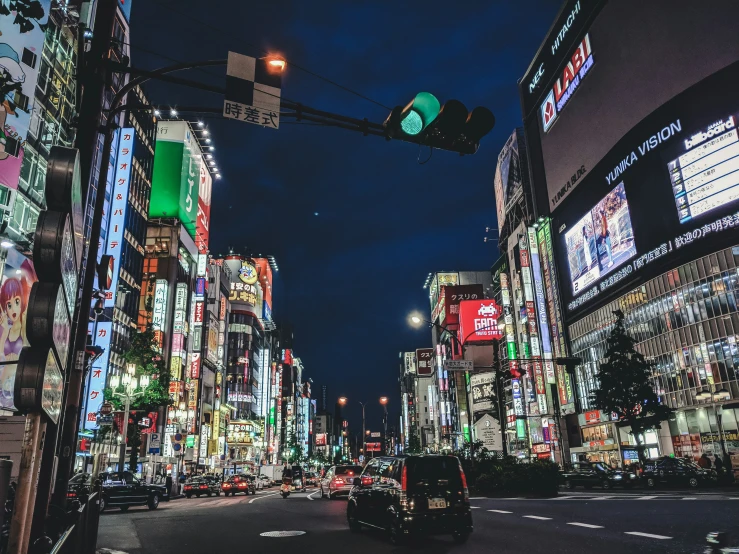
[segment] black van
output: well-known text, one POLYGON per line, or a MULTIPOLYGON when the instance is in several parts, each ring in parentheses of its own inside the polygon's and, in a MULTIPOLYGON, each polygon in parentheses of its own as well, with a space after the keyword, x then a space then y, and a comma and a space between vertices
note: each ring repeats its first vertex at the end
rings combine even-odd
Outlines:
POLYGON ((453 456, 420 455, 412 456, 381 457, 370 460, 359 477, 354 479, 354 486, 350 493, 347 509, 347 518, 350 530, 358 532, 363 525, 387 531, 392 542, 397 544, 410 535, 428 535, 451 534, 458 543, 466 542, 473 530, 469 494, 465 476, 459 460, 453 456))

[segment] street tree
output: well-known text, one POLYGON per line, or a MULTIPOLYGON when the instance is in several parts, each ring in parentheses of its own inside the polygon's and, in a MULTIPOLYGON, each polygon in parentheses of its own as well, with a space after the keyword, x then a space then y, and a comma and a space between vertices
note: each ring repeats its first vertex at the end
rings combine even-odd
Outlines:
POLYGON ((418 454, 422 453, 422 446, 419 438, 416 433, 410 433, 409 435, 408 444, 405 449, 405 454, 418 454))
POLYGON ((670 408, 661 402, 650 381, 651 365, 635 348, 635 340, 627 334, 624 322, 625 318, 621 309, 613 312, 616 317, 616 322, 607 341, 606 361, 600 365, 598 376, 600 387, 592 392, 591 399, 594 407, 608 414, 616 414, 620 426, 630 426, 635 440, 639 458, 642 464, 646 461, 645 448, 642 438, 645 431, 659 427, 660 423, 668 419, 671 412, 670 408))
MULTIPOLYGON (((159 408, 169 406, 172 402, 169 396, 170 373, 165 364, 160 352, 158 342, 151 322, 153 291, 153 281, 151 281, 150 289, 145 306, 148 316, 148 322, 145 328, 134 331, 128 347, 122 355, 125 365, 134 364, 136 368, 134 377, 139 377, 145 375, 149 377, 149 385, 144 389, 142 394, 131 401, 130 408, 131 412, 127 429, 126 444, 132 448, 129 460, 129 466, 133 472, 138 464, 139 448, 141 444, 141 436, 140 421, 152 412, 157 413, 159 408)), ((113 405, 115 410, 119 411, 124 409, 123 402, 119 397, 113 395, 113 388, 105 388, 104 393, 105 400, 113 405)), ((117 392, 123 392, 122 384, 117 392)))

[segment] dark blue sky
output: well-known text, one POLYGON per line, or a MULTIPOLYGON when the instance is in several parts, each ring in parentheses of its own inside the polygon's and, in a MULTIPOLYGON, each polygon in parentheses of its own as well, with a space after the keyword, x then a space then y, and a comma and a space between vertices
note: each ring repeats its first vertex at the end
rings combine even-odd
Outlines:
MULTIPOLYGON (((330 403, 343 394, 350 399, 350 425, 361 427, 361 410, 356 401, 368 401, 368 427, 379 427, 381 409, 376 400, 382 395, 390 396, 392 414, 398 414, 398 352, 430 345, 430 332, 408 329, 405 317, 413 308, 428 312, 428 298, 422 286, 428 272, 436 270, 482 270, 490 268, 498 251, 483 240, 486 225, 495 225, 493 182, 497 154, 513 128, 522 122, 516 83, 523 74, 561 5, 557 0, 446 2, 266 2, 171 0, 134 0, 132 10, 132 65, 150 69, 178 62, 225 58, 229 50, 255 56, 264 55, 259 49, 282 54, 288 61, 282 89, 282 97, 321 109, 382 123, 389 112, 290 65, 290 61, 389 106, 405 104, 419 91, 433 92, 442 102, 455 97, 470 109, 482 104, 496 113, 497 125, 473 157, 436 150, 428 163, 418 165, 419 147, 338 129, 302 124, 283 124, 278 131, 218 118, 208 119, 223 179, 214 183, 210 250, 215 254, 233 249, 274 254, 279 265, 274 298, 275 318, 295 325, 295 353, 303 359, 317 395, 327 383, 330 403)), ((153 104, 222 106, 222 96, 159 83, 147 88, 153 104)), ((210 69, 181 75, 223 85, 224 70, 210 69)))

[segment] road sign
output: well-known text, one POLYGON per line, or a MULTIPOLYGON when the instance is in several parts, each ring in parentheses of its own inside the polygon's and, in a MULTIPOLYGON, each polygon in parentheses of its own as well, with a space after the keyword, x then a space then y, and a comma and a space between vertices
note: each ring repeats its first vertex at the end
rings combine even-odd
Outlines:
POLYGON ((160 454, 161 444, 161 437, 160 433, 151 433, 149 440, 149 454, 160 454))
POLYGON ((473 361, 467 360, 446 360, 444 363, 444 368, 448 371, 471 371, 474 369, 474 365, 473 361))
POLYGON ((100 410, 100 414, 104 416, 106 416, 112 414, 113 410, 113 406, 110 402, 106 402, 101 405, 100 410))
POLYGON ((381 435, 381 433, 379 432, 373 432, 370 434, 371 438, 379 438, 381 435))
POLYGON ((233 52, 229 52, 227 65, 226 88, 223 112, 223 117, 277 129, 279 128, 280 99, 281 95, 281 74, 282 67, 273 65, 275 61, 264 58, 258 59, 233 52))

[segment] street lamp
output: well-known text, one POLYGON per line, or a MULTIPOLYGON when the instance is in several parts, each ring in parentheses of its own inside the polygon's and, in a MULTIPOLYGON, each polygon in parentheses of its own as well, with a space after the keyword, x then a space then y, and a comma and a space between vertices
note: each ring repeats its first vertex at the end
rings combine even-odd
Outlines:
POLYGON ((138 397, 143 395, 150 382, 148 375, 142 375, 137 378, 135 376, 136 366, 133 362, 126 365, 126 371, 122 376, 116 375, 111 377, 110 382, 113 392, 113 396, 118 397, 123 399, 125 408, 123 422, 122 437, 119 454, 119 473, 124 471, 126 440, 128 429, 128 421, 131 401, 138 397), (123 387, 123 391, 118 391, 119 387, 123 387))
MULTIPOLYGON (((362 425, 363 451, 366 447, 366 443, 365 438, 367 434, 365 427, 365 410, 366 402, 358 402, 362 407, 362 425)), ((346 397, 340 397, 338 400, 339 404, 343 406, 347 404, 348 400, 346 397)))
POLYGON ((387 454, 387 418, 388 414, 387 410, 388 398, 384 396, 379 399, 380 404, 383 406, 384 412, 383 416, 384 434, 383 433, 384 449, 383 447, 384 454, 387 454))

